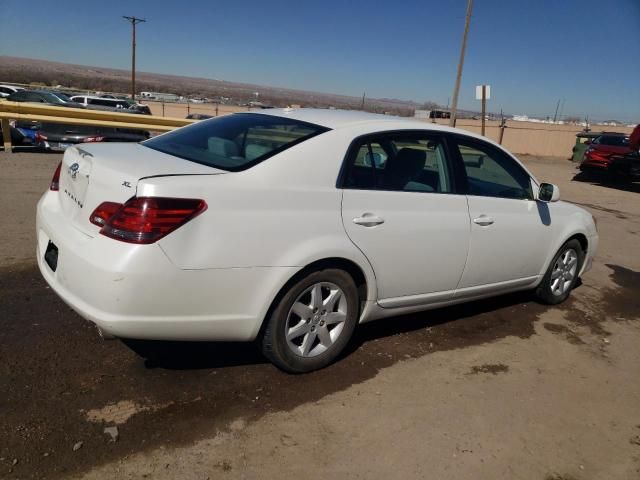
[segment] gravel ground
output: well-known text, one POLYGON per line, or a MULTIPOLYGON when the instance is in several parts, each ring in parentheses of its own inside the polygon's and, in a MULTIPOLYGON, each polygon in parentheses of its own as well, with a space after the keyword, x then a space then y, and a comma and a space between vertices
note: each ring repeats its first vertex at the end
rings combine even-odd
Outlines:
POLYGON ((575 166, 563 159, 523 158, 538 177, 559 184, 563 198, 584 206, 597 217, 602 242, 595 263, 569 301, 555 308, 536 304, 524 293, 368 324, 359 328, 349 352, 340 362, 320 372, 302 376, 285 375, 266 363, 250 344, 179 344, 143 345, 161 353, 161 360, 150 364, 121 342, 100 340, 95 329, 64 305, 47 287, 35 267, 34 211, 38 197, 46 188, 60 155, 0 153, 3 217, 0 246, 0 478, 126 478, 183 479, 304 477, 309 478, 373 478, 640 479, 640 276, 638 184, 612 185, 574 180, 575 166), (117 426, 117 441, 103 430, 117 426))

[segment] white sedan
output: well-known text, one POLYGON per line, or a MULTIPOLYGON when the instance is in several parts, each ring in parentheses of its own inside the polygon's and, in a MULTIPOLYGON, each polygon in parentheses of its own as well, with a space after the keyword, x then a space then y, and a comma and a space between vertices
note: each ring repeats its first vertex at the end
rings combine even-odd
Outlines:
POLYGON ((343 351, 357 324, 520 290, 532 290, 541 301, 554 305, 566 299, 582 273, 589 269, 599 240, 592 215, 575 205, 558 201, 558 187, 537 181, 518 160, 496 144, 469 132, 405 119, 344 111, 301 109, 238 113, 197 123, 137 144, 90 144, 69 148, 37 210, 37 258, 42 275, 59 296, 83 317, 97 325, 104 336, 131 339, 207 341, 259 341, 265 355, 279 367, 289 372, 306 372, 326 366, 343 351))

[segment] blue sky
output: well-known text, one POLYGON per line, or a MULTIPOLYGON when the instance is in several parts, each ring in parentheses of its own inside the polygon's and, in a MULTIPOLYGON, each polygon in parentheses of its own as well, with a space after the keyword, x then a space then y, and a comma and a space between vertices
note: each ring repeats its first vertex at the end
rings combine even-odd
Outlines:
MULTIPOLYGON (((101 2, 66 0, 51 8, 51 1, 31 0, 18 8, 7 0, 0 0, 3 19, 0 31, 0 54, 118 68, 130 68, 130 27, 120 15, 136 15, 149 19, 138 28, 138 70, 193 76, 354 95, 408 99, 446 104, 453 87, 467 0, 325 1, 289 1, 271 0, 221 1, 190 0, 181 2, 136 0, 101 2)), ((564 99, 564 114, 640 122, 640 0, 475 0, 460 99, 461 108, 479 109, 474 97, 474 85, 484 83, 493 86, 489 110, 542 116, 553 115, 558 99, 564 99)))

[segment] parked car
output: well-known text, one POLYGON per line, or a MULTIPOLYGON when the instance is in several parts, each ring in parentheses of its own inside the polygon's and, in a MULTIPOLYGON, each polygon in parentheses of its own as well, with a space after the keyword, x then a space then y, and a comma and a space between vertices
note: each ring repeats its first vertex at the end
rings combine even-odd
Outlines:
POLYGON ((6 99, 9 101, 20 102, 41 103, 54 106, 58 106, 74 108, 86 108, 82 105, 72 101, 63 94, 56 92, 57 93, 41 90, 20 90, 22 91, 15 92, 9 95, 6 99))
POLYGON ((24 88, 15 86, 7 85, 0 85, 0 98, 5 98, 12 94, 19 91, 24 90, 24 88))
MULTIPOLYGON (((9 127, 11 142, 12 146, 21 146, 27 144, 27 146, 30 142, 20 130, 11 125, 9 127)), ((0 146, 4 145, 2 144, 3 133, 2 126, 0 124, 0 146)))
POLYGON ((466 131, 401 118, 338 110, 274 109, 266 111, 238 113, 198 122, 138 144, 90 144, 68 148, 37 208, 37 261, 43 276, 56 293, 83 317, 96 324, 104 336, 126 339, 248 341, 258 339, 265 356, 287 372, 305 372, 327 366, 344 350, 357 324, 520 290, 531 290, 542 301, 553 305, 565 301, 581 275, 590 269, 599 240, 592 214, 573 204, 559 201, 558 186, 539 182, 516 158, 494 142, 466 131))
POLYGON ((186 119, 203 120, 209 119, 214 117, 211 115, 204 114, 198 113, 191 113, 186 116, 186 119))
POLYGON ((63 151, 70 146, 81 143, 116 142, 139 142, 148 139, 150 136, 149 132, 136 129, 91 126, 56 124, 55 123, 43 123, 35 134, 35 145, 46 150, 57 151, 63 151))
POLYGON ((589 173, 594 172, 614 174, 617 172, 616 165, 612 160, 612 156, 618 156, 627 154, 632 152, 629 142, 629 136, 622 133, 606 133, 595 138, 590 142, 589 146, 585 152, 583 159, 579 167, 581 171, 589 173))
POLYGON ((148 106, 132 102, 126 99, 122 99, 108 98, 84 95, 79 95, 71 97, 72 101, 79 103, 90 109, 116 111, 124 113, 134 113, 151 115, 151 112, 148 106))

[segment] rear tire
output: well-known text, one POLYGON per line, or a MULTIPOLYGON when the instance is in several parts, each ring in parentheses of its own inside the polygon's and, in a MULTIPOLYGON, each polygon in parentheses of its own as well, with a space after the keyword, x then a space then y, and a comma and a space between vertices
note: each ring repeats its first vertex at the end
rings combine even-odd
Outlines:
POLYGON ((573 239, 566 242, 559 250, 551 262, 540 284, 535 291, 536 297, 542 302, 551 305, 559 304, 566 300, 575 286, 578 280, 580 271, 584 262, 584 253, 580 243, 577 239, 573 239))
POLYGON ((310 273, 297 281, 282 296, 268 319, 262 338, 262 352, 276 366, 289 373, 304 373, 323 368, 333 362, 345 348, 351 338, 357 322, 359 305, 357 288, 353 279, 347 272, 337 269, 325 269, 310 273))

